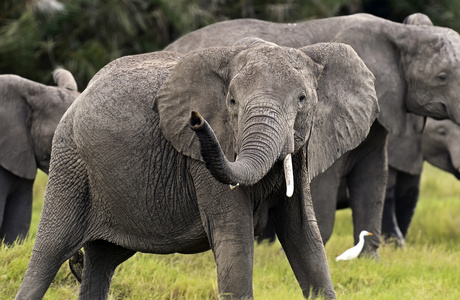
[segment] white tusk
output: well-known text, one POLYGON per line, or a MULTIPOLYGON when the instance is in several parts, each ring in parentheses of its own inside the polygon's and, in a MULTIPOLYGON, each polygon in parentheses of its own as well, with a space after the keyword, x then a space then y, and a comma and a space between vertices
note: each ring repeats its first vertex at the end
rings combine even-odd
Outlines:
POLYGON ((232 190, 236 189, 239 185, 239 183, 235 184, 237 185, 230 185, 232 184, 229 185, 231 190, 232 190))
POLYGON ((283 163, 284 167, 286 186, 286 196, 290 198, 293 194, 294 190, 294 181, 293 174, 292 159, 291 154, 288 154, 285 158, 283 163))
MULTIPOLYGON (((230 184, 230 188, 231 190, 235 190, 239 185, 239 183, 238 183, 235 185, 230 184)), ((238 154, 235 158, 235 161, 238 160, 238 154)))

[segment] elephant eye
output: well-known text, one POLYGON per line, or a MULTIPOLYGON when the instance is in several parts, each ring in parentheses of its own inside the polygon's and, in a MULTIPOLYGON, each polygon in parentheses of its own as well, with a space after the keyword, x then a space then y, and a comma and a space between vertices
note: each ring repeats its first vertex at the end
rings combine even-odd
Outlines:
POLYGON ((299 99, 299 102, 301 102, 305 101, 306 97, 305 94, 301 94, 298 99, 299 99))
POLYGON ((446 72, 442 72, 438 74, 437 77, 438 80, 443 83, 447 82, 448 77, 446 72))
POLYGON ((437 133, 442 136, 446 136, 447 134, 447 132, 445 128, 443 127, 441 127, 437 129, 437 133))
POLYGON ((232 97, 229 101, 230 105, 235 105, 236 104, 236 100, 233 98, 232 97))

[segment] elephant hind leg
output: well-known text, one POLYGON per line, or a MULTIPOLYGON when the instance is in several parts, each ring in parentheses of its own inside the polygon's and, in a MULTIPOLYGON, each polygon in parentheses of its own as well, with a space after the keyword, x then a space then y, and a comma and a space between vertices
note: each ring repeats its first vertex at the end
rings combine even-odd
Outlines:
POLYGON ((110 285, 112 277, 117 266, 128 259, 137 252, 130 250, 102 240, 96 240, 86 244, 84 248, 84 266, 82 276, 82 281, 79 299, 108 299, 110 285))
POLYGON ((52 164, 37 234, 34 245, 31 259, 23 281, 17 295, 17 299, 38 299, 42 298, 55 276, 60 266, 83 246, 85 242, 91 238, 86 233, 90 231, 90 223, 87 204, 89 199, 88 192, 88 181, 84 163, 73 150, 61 149, 62 144, 58 144, 53 150, 55 159, 52 164))
POLYGON ((84 253, 81 249, 69 259, 69 267, 71 271, 77 280, 77 281, 81 283, 82 279, 82 274, 84 266, 84 253))

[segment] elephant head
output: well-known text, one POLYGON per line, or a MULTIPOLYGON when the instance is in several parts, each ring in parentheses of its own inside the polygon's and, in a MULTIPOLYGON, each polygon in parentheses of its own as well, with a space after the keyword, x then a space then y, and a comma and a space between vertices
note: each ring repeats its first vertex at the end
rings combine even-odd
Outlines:
POLYGON ((420 14, 413 14, 406 18, 405 24, 412 27, 412 34, 402 34, 397 36, 397 41, 401 50, 401 70, 407 83, 406 104, 408 110, 419 115, 431 117, 437 119, 450 119, 460 125, 460 84, 460 35, 451 29, 434 26, 426 15, 420 14), (414 42, 416 37, 418 43, 414 42))
POLYGON ((449 120, 444 120, 438 121, 428 118, 422 137, 422 150, 424 159, 426 160, 431 164, 443 170, 451 173, 458 179, 460 179, 460 126, 455 124, 449 120))
POLYGON ((404 24, 392 22, 364 14, 358 14, 347 19, 348 26, 343 26, 333 40, 351 45, 356 51, 376 77, 375 84, 381 110, 378 120, 391 134, 403 135, 406 123, 407 111, 417 115, 439 119, 450 119, 460 125, 460 85, 456 84, 460 81, 460 35, 453 30, 433 25, 428 17, 422 14, 415 14, 407 17, 404 24))
POLYGON ((275 162, 287 159, 302 147, 308 144, 308 169, 311 177, 321 172, 343 153, 357 146, 367 134, 371 125, 378 113, 378 106, 373 85, 374 77, 351 47, 341 44, 327 43, 296 49, 283 47, 254 38, 246 38, 230 47, 209 48, 192 52, 180 60, 156 96, 155 108, 160 114, 160 125, 165 136, 177 150, 195 159, 205 161, 209 170, 221 182, 230 184, 253 185, 266 175, 275 162), (189 124, 196 134, 190 130, 189 124))
MULTIPOLYGON (((407 17, 403 23, 411 26, 412 30, 424 30, 420 35, 423 44, 427 42, 427 46, 420 46, 420 51, 412 44, 400 44, 401 48, 406 50, 406 54, 402 58, 403 69, 408 80, 408 91, 406 101, 407 106, 410 110, 422 115, 431 115, 436 118, 446 118, 446 112, 452 120, 459 120, 457 114, 460 103, 456 92, 457 86, 455 82, 460 76, 460 62, 456 57, 458 50, 455 45, 460 45, 458 34, 445 28, 435 27, 427 15, 416 13, 407 17), (449 33, 444 36, 440 33, 445 32, 449 33), (422 34, 429 31, 430 35, 422 34), (431 33, 432 29, 436 34, 431 33)), ((396 169, 412 174, 420 174, 422 170, 423 160, 433 161, 434 155, 438 157, 433 164, 438 167, 454 174, 459 171, 449 161, 450 150, 446 145, 454 145, 453 141, 446 142, 446 139, 436 133, 438 123, 430 119, 428 129, 422 134, 426 118, 411 114, 406 114, 406 127, 403 135, 389 135, 389 164, 396 169), (422 135, 427 153, 426 158, 422 153, 422 135), (433 146, 436 141, 438 150, 434 150, 433 146), (442 151, 443 155, 438 156, 442 151)), ((448 121, 439 123, 439 128, 443 127, 451 134, 456 131, 455 124, 448 121)), ((410 41, 406 37, 405 42, 410 41)))
POLYGON ((0 127, 2 131, 0 138, 0 165, 17 176, 29 179, 34 179, 38 167, 48 174, 52 140, 56 128, 63 114, 79 94, 75 80, 69 71, 62 69, 56 69, 53 73, 54 80, 58 86, 48 86, 25 79, 15 75, 0 75, 0 127))

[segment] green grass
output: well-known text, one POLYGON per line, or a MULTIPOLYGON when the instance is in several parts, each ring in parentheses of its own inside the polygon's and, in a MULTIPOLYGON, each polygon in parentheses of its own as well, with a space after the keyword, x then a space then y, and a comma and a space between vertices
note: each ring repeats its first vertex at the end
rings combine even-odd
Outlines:
MULTIPOLYGON (((460 299, 460 183, 453 176, 435 169, 429 165, 425 165, 420 199, 413 222, 408 234, 405 249, 397 249, 387 244, 380 248, 381 260, 363 259, 335 263, 335 257, 353 244, 351 217, 350 210, 338 211, 333 235, 326 247, 332 279, 339 299, 460 299)), ((217 299, 217 281, 212 253, 208 252, 195 255, 155 255, 139 253, 118 268, 113 279, 111 290, 110 299, 217 299)), ((284 254, 280 249, 279 243, 272 246, 262 244, 255 247, 254 270, 254 295, 256 299, 302 299, 301 292, 284 254)), ((35 184, 33 221, 30 237, 24 244, 0 248, 0 299, 13 299, 19 286, 30 256, 36 231, 47 176, 40 173, 35 184)), ((64 263, 44 299, 77 299, 79 285, 70 273, 66 264, 64 263)))

